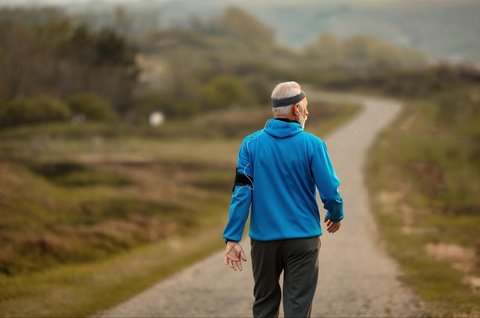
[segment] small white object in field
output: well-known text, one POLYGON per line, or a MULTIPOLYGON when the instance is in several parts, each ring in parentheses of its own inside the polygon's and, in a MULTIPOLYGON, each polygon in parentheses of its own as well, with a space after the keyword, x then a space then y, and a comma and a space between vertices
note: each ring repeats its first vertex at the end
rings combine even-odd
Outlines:
POLYGON ((159 112, 152 112, 149 116, 149 122, 150 126, 154 127, 158 127, 162 125, 164 123, 165 119, 165 117, 163 113, 159 112))

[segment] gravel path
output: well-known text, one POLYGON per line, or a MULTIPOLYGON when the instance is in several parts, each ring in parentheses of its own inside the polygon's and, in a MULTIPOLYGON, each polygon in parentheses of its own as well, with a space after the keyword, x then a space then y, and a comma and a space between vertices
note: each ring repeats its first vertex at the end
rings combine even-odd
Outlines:
MULTIPOLYGON (((342 184, 341 189, 345 202, 345 218, 341 230, 333 235, 326 232, 322 237, 322 245, 320 253, 320 275, 312 313, 313 317, 400 317, 424 316, 424 308, 420 301, 399 279, 400 272, 393 260, 386 255, 378 238, 376 226, 370 213, 367 192, 364 182, 364 167, 366 153, 377 133, 397 116, 401 108, 399 103, 389 100, 349 95, 341 95, 318 93, 310 93, 309 99, 320 98, 361 103, 364 107, 362 113, 346 125, 331 134, 326 140, 333 163, 342 184)), ((117 307, 98 314, 105 317, 145 317, 149 316, 178 317, 251 317, 251 309, 253 284, 250 259, 247 263, 243 272, 234 272, 223 265, 223 252, 219 252, 161 282, 117 307)), ((242 244, 249 254, 249 243, 246 239, 242 244)))

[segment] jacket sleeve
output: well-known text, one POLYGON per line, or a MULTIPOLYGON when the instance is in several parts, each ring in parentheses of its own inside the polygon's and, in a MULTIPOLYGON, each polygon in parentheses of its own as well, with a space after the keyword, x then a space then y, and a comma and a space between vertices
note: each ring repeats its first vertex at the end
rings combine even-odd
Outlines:
POLYGON ((241 240, 245 225, 249 212, 251 203, 253 188, 253 169, 248 151, 248 141, 244 141, 240 149, 237 163, 235 181, 233 188, 228 221, 223 234, 224 240, 237 241, 237 242, 241 240))
POLYGON ((326 217, 332 221, 337 222, 344 218, 343 203, 343 199, 338 189, 340 182, 335 172, 327 151, 327 147, 323 141, 319 141, 315 146, 312 161, 312 173, 322 201, 327 212, 326 217))

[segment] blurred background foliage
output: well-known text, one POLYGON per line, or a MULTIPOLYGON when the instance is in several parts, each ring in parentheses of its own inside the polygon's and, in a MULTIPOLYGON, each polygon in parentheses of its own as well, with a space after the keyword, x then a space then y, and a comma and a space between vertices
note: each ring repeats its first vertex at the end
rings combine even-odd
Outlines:
MULTIPOLYGON (((479 287, 462 281, 467 277, 480 277, 480 245, 476 235, 480 221, 479 183, 480 127, 480 72, 477 64, 442 62, 409 47, 396 45, 371 35, 340 36, 332 32, 314 35, 306 45, 278 41, 277 31, 240 7, 228 7, 190 16, 182 23, 162 23, 154 9, 139 13, 120 6, 107 10, 100 6, 97 11, 69 14, 57 8, 0 8, 0 212, 0 311, 20 315, 86 315, 119 302, 193 259, 179 252, 191 234, 201 238, 192 243, 197 259, 219 247, 218 233, 223 225, 238 145, 244 135, 262 127, 270 116, 269 105, 271 88, 280 81, 295 80, 312 89, 337 90, 394 96, 406 104, 401 118, 379 139, 369 160, 370 186, 379 222, 383 223, 392 252, 406 269, 406 278, 426 300, 431 301, 431 314, 443 315, 480 312, 473 300, 479 287), (432 284, 450 276, 442 271, 431 273, 432 264, 418 265, 429 257, 423 248, 428 244, 457 244, 474 251, 473 265, 459 271, 453 288, 441 289, 432 284), (74 286, 85 289, 84 295, 69 304, 66 297, 54 307, 51 300, 58 298, 54 291, 68 292, 74 286), (412 209, 418 212, 415 219, 423 229, 414 235, 403 231, 413 220, 404 216, 412 209), (167 121, 159 128, 148 127, 148 116, 153 112, 163 112, 167 121), (112 256, 139 250, 153 243, 149 258, 135 254, 114 261, 112 256), (110 261, 126 278, 121 282, 99 263, 110 261), (382 202, 385 191, 393 189, 399 201, 382 202), (72 273, 83 279, 73 285, 72 273), (465 289, 460 293, 451 292, 460 285, 465 289), (36 294, 28 288, 33 278, 36 294), (97 264, 87 270, 82 264, 97 264), (453 217, 455 226, 447 226, 453 217)), ((351 105, 311 102, 308 129, 321 134, 356 113, 351 105)), ((182 16, 182 5, 172 1, 170 9, 182 16)), ((281 17, 288 9, 274 11, 281 17)), ((348 8, 330 11, 343 14, 348 8)))
MULTIPOLYGON (((330 34, 322 35, 301 51, 290 49, 275 42, 273 30, 239 8, 230 7, 210 20, 197 18, 189 25, 157 30, 130 39, 122 35, 122 27, 112 28, 92 29, 82 20, 73 20, 55 8, 19 9, 3 9, 0 13, 1 50, 0 61, 3 71, 0 76, 1 124, 6 127, 25 123, 44 122, 49 118, 19 118, 24 112, 12 115, 9 104, 21 97, 35 99, 38 94, 47 94, 64 101, 79 93, 86 93, 102 98, 111 110, 122 120, 141 121, 153 110, 163 111, 168 117, 190 116, 208 110, 227 108, 235 104, 258 106, 267 103, 271 84, 278 79, 290 78, 335 87, 377 76, 389 71, 414 70, 426 66, 426 57, 410 49, 394 47, 377 38, 358 36, 341 40, 330 34)), ((100 116, 89 116, 89 121, 115 117, 104 114, 100 116)), ((42 103, 44 107, 58 108, 58 104, 42 103)), ((56 112, 52 110, 52 120, 60 119, 56 112)), ((70 117, 78 113, 78 109, 70 109, 70 117)), ((127 12, 118 11, 119 19, 127 12)))

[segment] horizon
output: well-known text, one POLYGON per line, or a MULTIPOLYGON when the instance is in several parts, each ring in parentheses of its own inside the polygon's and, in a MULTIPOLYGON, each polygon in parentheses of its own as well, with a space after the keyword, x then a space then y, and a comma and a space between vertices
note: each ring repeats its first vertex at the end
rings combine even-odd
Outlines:
POLYGON ((202 19, 209 19, 223 9, 230 6, 239 7, 267 26, 274 30, 276 39, 280 42, 295 47, 304 47, 316 39, 320 34, 331 33, 342 39, 358 35, 378 37, 396 46, 412 48, 434 59, 446 60, 452 62, 480 63, 480 43, 478 34, 479 24, 480 2, 472 0, 425 0, 420 2, 412 0, 367 0, 363 1, 347 0, 303 0, 294 4, 286 0, 259 0, 255 1, 243 0, 205 0, 201 2, 190 0, 0 0, 0 7, 5 9, 28 8, 36 9, 47 8, 59 9, 68 15, 88 15, 94 20, 96 28, 107 25, 112 21, 112 15, 116 9, 121 9, 132 15, 140 15, 146 12, 158 14, 158 21, 155 27, 160 29, 176 25, 187 25, 193 15, 202 19), (299 21, 293 24, 289 21, 299 21))

